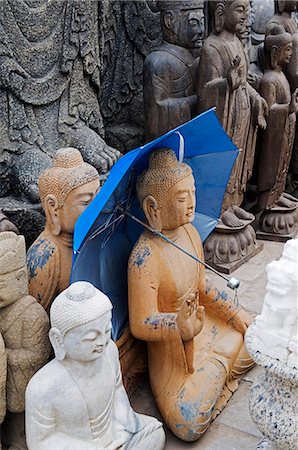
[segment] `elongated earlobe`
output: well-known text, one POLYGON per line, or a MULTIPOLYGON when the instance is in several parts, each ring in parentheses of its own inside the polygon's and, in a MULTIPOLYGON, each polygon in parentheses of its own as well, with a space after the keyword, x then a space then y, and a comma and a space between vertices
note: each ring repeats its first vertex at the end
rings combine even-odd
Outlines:
POLYGON ((61 361, 65 358, 66 354, 66 352, 64 346, 64 338, 61 333, 57 328, 51 328, 49 332, 49 338, 51 343, 54 350, 55 356, 59 361, 61 361))
POLYGON ((153 196, 149 195, 143 201, 143 210, 149 225, 153 228, 158 231, 162 231, 162 225, 160 215, 160 209, 158 205, 157 201, 153 196))
POLYGON ((214 28, 216 33, 220 33, 223 30, 224 26, 224 7, 222 3, 219 3, 215 10, 214 15, 214 28))
POLYGON ((48 194, 45 198, 44 203, 44 207, 47 221, 49 224, 51 228, 52 233, 56 236, 60 235, 61 229, 59 214, 58 215, 59 204, 57 199, 54 195, 48 194))

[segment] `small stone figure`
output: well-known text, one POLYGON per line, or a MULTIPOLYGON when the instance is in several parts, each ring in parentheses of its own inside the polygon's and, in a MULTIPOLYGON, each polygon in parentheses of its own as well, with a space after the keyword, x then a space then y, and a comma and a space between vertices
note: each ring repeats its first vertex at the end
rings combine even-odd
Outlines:
POLYGON ((107 296, 87 282, 76 282, 58 296, 54 301, 50 309, 51 329, 49 334, 56 358, 42 368, 32 379, 26 391, 26 424, 27 442, 29 450, 69 449, 74 450, 114 450, 118 449, 151 450, 160 450, 164 448, 165 437, 161 423, 154 418, 135 413, 131 407, 122 383, 117 347, 111 339, 111 313, 112 305, 107 296))
POLYGON ((257 165, 258 179, 257 183, 259 192, 258 203, 258 208, 265 211, 260 220, 260 231, 284 235, 293 233, 297 227, 298 216, 296 210, 298 203, 287 194, 283 193, 286 183, 286 178, 290 163, 295 133, 296 114, 298 113, 298 88, 291 96, 290 85, 282 70, 290 63, 292 52, 292 35, 286 32, 282 26, 271 27, 271 33, 266 36, 264 44, 264 50, 266 61, 266 69, 260 84, 260 93, 266 100, 269 106, 269 112, 266 130, 261 134, 260 139, 257 165))
MULTIPOLYGON (((207 430, 211 422, 222 410, 237 387, 239 377, 253 366, 243 344, 243 336, 251 320, 250 315, 232 302, 224 291, 220 292, 212 287, 206 280, 204 267, 182 252, 149 231, 144 231, 135 246, 130 257, 128 271, 129 314, 131 331, 137 338, 147 341, 150 382, 155 400, 166 423, 174 434, 184 441, 196 441, 207 430)), ((191 168, 186 164, 178 162, 173 151, 169 149, 158 149, 151 154, 148 169, 138 178, 137 189, 138 197, 150 227, 160 231, 181 247, 203 260, 202 244, 198 232, 190 223, 194 219, 195 203, 195 187, 191 168)))
POLYGON ((6 398, 8 412, 4 429, 4 435, 5 443, 12 446, 11 448, 25 449, 24 422, 25 396, 25 389, 31 377, 47 361, 50 351, 50 347, 48 339, 49 320, 44 310, 32 296, 28 295, 28 278, 27 274, 25 241, 23 236, 18 236, 12 232, 1 232, 0 237, 0 335, 2 335, 6 351, 7 365, 6 398))
POLYGON ((33 203, 39 202, 37 183, 39 174, 51 165, 51 159, 59 148, 69 146, 79 148, 86 161, 94 165, 104 175, 119 156, 119 152, 107 146, 100 134, 104 133, 99 101, 100 75, 102 60, 101 49, 103 28, 102 23, 102 2, 70 0, 28 0, 24 1, 4 0, 0 2, 0 63, 0 150, 1 160, 0 175, 1 182, 0 195, 14 194, 33 203))
POLYGON ((196 62, 193 55, 197 57, 204 38, 204 21, 203 0, 159 0, 158 7, 161 12, 161 25, 164 43, 147 56, 144 65, 144 102, 146 121, 146 130, 148 141, 153 139, 189 120, 196 115, 197 107, 197 98, 194 81, 196 62))
POLYGON ((209 3, 213 20, 213 31, 205 41, 201 50, 199 68, 199 76, 197 86, 198 90, 199 110, 203 111, 216 105, 216 112, 226 132, 241 151, 236 161, 232 171, 223 204, 222 222, 229 227, 241 227, 243 224, 242 220, 254 219, 252 215, 239 208, 243 200, 247 183, 252 173, 254 158, 257 127, 266 128, 265 116, 267 108, 266 102, 249 84, 247 80, 248 65, 246 56, 242 44, 236 35, 246 31, 247 17, 249 10, 249 0, 217 0, 209 3))
POLYGON ((40 197, 46 216, 46 225, 45 229, 28 250, 27 261, 29 272, 29 291, 48 312, 52 301, 59 293, 69 286, 72 261, 72 250, 74 226, 77 219, 93 199, 99 189, 99 177, 95 168, 84 162, 79 151, 73 148, 67 148, 58 150, 54 159, 54 166, 42 173, 39 179, 39 189, 40 197))
POLYGON ((298 317, 297 310, 298 288, 298 239, 293 239, 286 242, 284 248, 282 256, 280 260, 271 262, 266 268, 268 280, 267 290, 261 315, 257 316, 254 328, 254 333, 257 344, 256 345, 261 353, 286 363, 290 354, 289 345, 292 340, 291 349, 295 338, 297 341, 297 333, 298 317))

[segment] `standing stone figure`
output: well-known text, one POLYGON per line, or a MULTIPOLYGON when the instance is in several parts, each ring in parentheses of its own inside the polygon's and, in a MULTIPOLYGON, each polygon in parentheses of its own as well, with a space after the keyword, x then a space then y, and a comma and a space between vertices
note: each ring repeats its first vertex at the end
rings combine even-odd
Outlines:
POLYGON ((84 211, 99 190, 99 177, 95 168, 89 164, 84 162, 80 152, 74 148, 67 148, 58 150, 54 158, 54 165, 42 173, 39 179, 39 187, 40 199, 46 215, 46 225, 44 230, 28 250, 27 259, 29 274, 29 288, 30 292, 48 312, 53 299, 61 292, 69 286, 72 262, 72 255, 73 235, 75 223, 80 214, 84 211))
POLYGON ((269 113, 267 121, 267 128, 261 135, 258 157, 257 172, 258 170, 258 186, 259 194, 258 205, 260 210, 269 209, 277 205, 281 206, 285 208, 298 205, 282 195, 285 187, 287 174, 290 162, 295 132, 296 115, 298 111, 298 89, 291 95, 289 82, 283 72, 283 70, 290 61, 292 53, 292 35, 286 32, 282 26, 275 25, 275 29, 271 28, 271 33, 266 36, 264 44, 264 49, 266 61, 266 69, 261 81, 260 88, 260 93, 266 100, 269 106, 269 113))
MULTIPOLYGON (((285 31, 291 34, 293 39, 293 47, 291 60, 287 66, 285 72, 289 82, 292 94, 298 87, 298 25, 293 16, 292 16, 297 10, 298 4, 298 0, 275 0, 276 8, 276 13, 269 22, 267 28, 267 33, 270 33, 271 27, 275 27, 276 25, 280 25, 284 27, 285 31)), ((291 162, 292 184, 293 192, 296 197, 298 197, 298 121, 296 124, 296 130, 291 162)))
MULTIPOLYGON (((252 362, 245 349, 243 339, 246 329, 252 320, 249 314, 232 302, 224 291, 220 292, 206 280, 204 267, 179 250, 147 230, 142 233, 131 254, 128 269, 129 318, 132 333, 137 337, 147 342, 150 383, 156 403, 167 425, 176 436, 185 441, 194 441, 200 438, 208 428, 211 422, 223 409, 233 392, 237 389, 239 377, 252 367, 252 362)), ((192 225, 195 209, 195 187, 191 168, 186 164, 178 162, 172 149, 156 149, 150 156, 149 167, 138 179, 137 192, 140 203, 150 227, 161 232, 190 253, 204 260, 202 245, 198 232, 192 225)))
POLYGON ((85 160, 93 164, 100 172, 105 173, 112 165, 119 155, 117 151, 108 147, 99 134, 103 131, 101 114, 99 104, 99 92, 100 84, 102 15, 99 11, 104 3, 91 0, 1 0, 0 5, 0 163, 1 196, 13 193, 27 198, 32 203, 39 202, 37 180, 40 173, 51 165, 51 159, 61 146, 73 146, 79 148, 85 160))
POLYGON ((88 282, 76 282, 58 296, 51 306, 50 317, 52 327, 49 334, 56 358, 42 368, 33 378, 29 384, 26 393, 26 425, 27 441, 29 450, 58 450, 62 449, 81 450, 114 450, 118 449, 145 450, 163 450, 165 438, 161 423, 154 418, 135 413, 131 407, 122 383, 117 347, 111 339, 111 313, 112 305, 108 297, 88 282))
POLYGON ((1 232, 0 237, 0 335, 2 335, 6 351, 7 363, 7 373, 6 390, 7 414, 2 439, 9 448, 25 449, 24 422, 25 396, 25 389, 31 377, 47 361, 50 351, 48 336, 49 321, 46 313, 42 307, 37 303, 36 299, 28 295, 28 278, 27 274, 25 241, 23 236, 18 236, 12 232, 1 232))
POLYGON ((151 140, 189 120, 197 114, 197 98, 194 81, 195 69, 195 61, 194 56, 201 48, 204 36, 204 21, 203 0, 159 0, 158 7, 161 12, 161 25, 164 42, 151 53, 147 57, 144 64, 144 101, 147 139, 151 140))
POLYGON ((199 67, 198 92, 199 110, 203 111, 216 105, 216 112, 226 132, 241 151, 234 165, 229 181, 222 208, 223 212, 222 219, 227 226, 234 227, 243 225, 241 219, 252 219, 251 215, 239 208, 243 200, 247 182, 251 176, 253 167, 257 127, 266 128, 266 122, 264 116, 267 106, 266 102, 249 84, 247 80, 248 66, 247 58, 242 45, 236 34, 245 31, 249 6, 249 0, 216 0, 209 3, 213 20, 213 31, 206 40, 201 51, 199 67))

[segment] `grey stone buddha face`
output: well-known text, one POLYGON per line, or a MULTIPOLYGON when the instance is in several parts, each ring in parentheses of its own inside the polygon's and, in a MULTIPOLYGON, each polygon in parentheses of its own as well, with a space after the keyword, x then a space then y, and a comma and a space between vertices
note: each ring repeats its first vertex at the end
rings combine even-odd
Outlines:
POLYGON ((203 45, 204 31, 204 17, 203 8, 197 8, 197 9, 182 11, 180 13, 179 33, 177 35, 178 45, 188 48, 199 48, 203 45))
POLYGON ((249 8, 249 0, 234 0, 228 4, 224 11, 224 29, 230 33, 234 33, 241 34, 246 32, 248 20, 249 8))
POLYGON ((173 11, 165 11, 163 14, 163 32, 165 40, 179 46, 190 49, 199 48, 202 46, 203 42, 205 29, 204 22, 204 13, 203 8, 196 8, 187 10, 173 11))

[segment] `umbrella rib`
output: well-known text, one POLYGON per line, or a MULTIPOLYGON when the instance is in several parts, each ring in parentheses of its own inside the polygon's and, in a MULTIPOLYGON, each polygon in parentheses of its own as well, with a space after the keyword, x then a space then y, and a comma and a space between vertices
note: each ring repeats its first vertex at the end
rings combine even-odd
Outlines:
POLYGON ((88 238, 86 241, 86 243, 92 240, 105 231, 110 227, 114 225, 119 221, 123 219, 125 215, 123 214, 121 214, 121 215, 117 217, 112 221, 108 221, 100 227, 95 230, 88 238))

